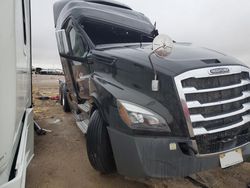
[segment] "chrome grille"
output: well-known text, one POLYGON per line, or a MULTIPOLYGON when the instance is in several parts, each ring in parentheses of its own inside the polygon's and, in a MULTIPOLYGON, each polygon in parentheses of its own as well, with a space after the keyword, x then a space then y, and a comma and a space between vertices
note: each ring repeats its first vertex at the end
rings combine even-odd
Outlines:
POLYGON ((195 148, 197 148, 200 155, 225 151, 245 144, 250 142, 250 82, 249 69, 242 66, 228 66, 226 67, 214 67, 192 70, 175 77, 176 84, 183 110, 191 137, 194 137, 195 148), (218 68, 229 70, 223 74, 211 74, 211 70, 217 69, 218 68))
POLYGON ((198 149, 199 150, 199 154, 206 154, 217 153, 225 151, 230 150, 233 148, 239 147, 247 143, 249 143, 250 139, 250 124, 248 123, 244 125, 230 130, 207 135, 202 135, 196 136, 196 140, 198 149))
POLYGON ((242 66, 228 66, 224 67, 220 66, 221 67, 214 67, 192 70, 175 77, 175 81, 182 105, 189 130, 191 137, 202 135, 212 134, 232 129, 247 124, 250 120, 250 84, 249 69, 242 66), (223 74, 211 74, 211 69, 215 69, 217 68, 225 68, 230 70, 223 74))

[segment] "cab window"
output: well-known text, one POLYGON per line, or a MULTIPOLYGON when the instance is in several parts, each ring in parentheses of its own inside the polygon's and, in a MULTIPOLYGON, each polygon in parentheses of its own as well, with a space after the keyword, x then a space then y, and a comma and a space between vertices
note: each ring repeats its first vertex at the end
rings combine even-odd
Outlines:
POLYGON ((85 56, 87 52, 87 49, 83 42, 82 37, 78 34, 74 28, 72 28, 69 33, 69 37, 71 46, 72 54, 74 57, 78 57, 80 58, 85 56))

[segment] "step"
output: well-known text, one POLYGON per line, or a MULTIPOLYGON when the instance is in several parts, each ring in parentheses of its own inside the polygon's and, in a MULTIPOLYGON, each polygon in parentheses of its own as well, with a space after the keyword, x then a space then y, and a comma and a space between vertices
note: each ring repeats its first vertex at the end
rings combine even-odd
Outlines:
POLYGON ((87 132, 89 121, 88 119, 81 121, 77 121, 76 123, 80 130, 81 130, 85 135, 87 132))
POLYGON ((88 101, 87 101, 83 104, 78 104, 78 108, 83 111, 87 113, 90 111, 90 105, 88 101))

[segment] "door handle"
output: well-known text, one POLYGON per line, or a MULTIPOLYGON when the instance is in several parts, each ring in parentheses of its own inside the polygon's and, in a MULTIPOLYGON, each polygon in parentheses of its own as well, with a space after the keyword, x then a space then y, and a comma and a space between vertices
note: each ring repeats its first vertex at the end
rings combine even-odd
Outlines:
POLYGON ((89 64, 93 64, 94 62, 92 55, 93 54, 88 54, 87 57, 87 63, 89 64))

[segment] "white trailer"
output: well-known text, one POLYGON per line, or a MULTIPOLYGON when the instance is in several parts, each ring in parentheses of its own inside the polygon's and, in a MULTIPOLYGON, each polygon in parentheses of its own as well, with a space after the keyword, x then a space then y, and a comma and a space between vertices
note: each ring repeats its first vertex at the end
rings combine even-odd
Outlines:
POLYGON ((31 90, 31 53, 30 0, 0 0, 0 15, 1 19, 0 34, 0 111, 0 188, 21 188, 25 187, 26 172, 26 168, 33 156, 33 145, 34 129, 31 90))

